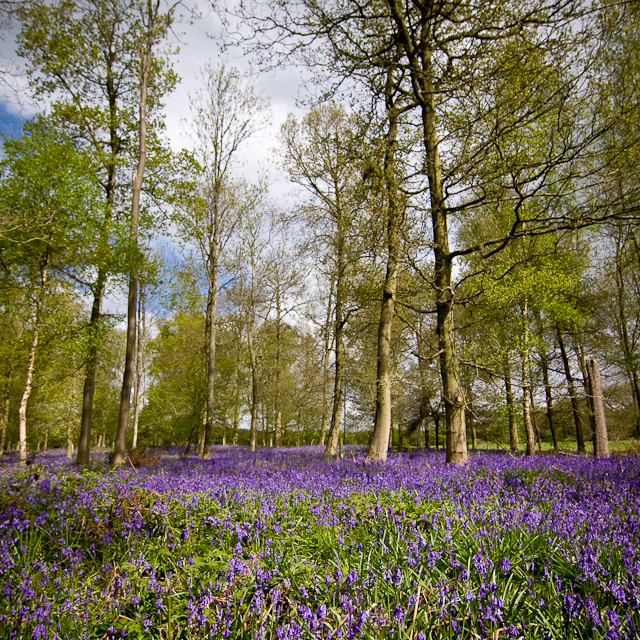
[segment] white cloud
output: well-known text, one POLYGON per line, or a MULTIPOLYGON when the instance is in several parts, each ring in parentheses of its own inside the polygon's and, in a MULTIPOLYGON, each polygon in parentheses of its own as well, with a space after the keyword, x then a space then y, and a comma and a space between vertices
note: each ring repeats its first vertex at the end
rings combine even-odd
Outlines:
MULTIPOLYGON (((179 86, 166 100, 166 130, 173 150, 192 147, 187 132, 188 128, 185 122, 189 117, 189 96, 202 87, 198 79, 200 69, 205 62, 221 60, 246 72, 250 72, 249 61, 236 50, 221 52, 220 41, 222 23, 216 13, 212 11, 192 24, 178 25, 180 51, 174 59, 174 68, 181 78, 179 86)), ((269 101, 271 110, 271 124, 264 130, 249 140, 239 152, 240 164, 239 173, 248 180, 253 181, 269 167, 273 184, 271 190, 273 197, 285 204, 290 186, 286 179, 277 170, 278 159, 275 152, 278 133, 288 114, 292 112, 299 115, 300 111, 296 106, 296 100, 301 84, 301 71, 296 68, 291 67, 273 70, 265 74, 255 75, 256 87, 269 101)))

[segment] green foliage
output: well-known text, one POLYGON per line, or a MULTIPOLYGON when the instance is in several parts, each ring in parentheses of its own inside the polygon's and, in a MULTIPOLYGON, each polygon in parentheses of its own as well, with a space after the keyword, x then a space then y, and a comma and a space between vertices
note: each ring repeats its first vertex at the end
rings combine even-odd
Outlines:
POLYGON ((0 164, 0 207, 3 213, 4 229, 0 229, 3 256, 6 264, 15 265, 18 269, 29 264, 39 263, 45 251, 50 251, 53 268, 64 274, 70 271, 80 275, 92 262, 100 221, 103 197, 95 176, 95 166, 91 156, 76 145, 68 135, 45 120, 40 118, 25 124, 22 137, 4 139, 4 156, 0 164))
POLYGON ((149 347, 151 358, 149 371, 152 381, 147 396, 147 400, 140 417, 140 437, 143 442, 149 442, 158 437, 163 442, 196 442, 201 429, 206 396, 206 359, 202 346, 205 327, 203 314, 178 311, 169 319, 160 324, 158 334, 149 347))

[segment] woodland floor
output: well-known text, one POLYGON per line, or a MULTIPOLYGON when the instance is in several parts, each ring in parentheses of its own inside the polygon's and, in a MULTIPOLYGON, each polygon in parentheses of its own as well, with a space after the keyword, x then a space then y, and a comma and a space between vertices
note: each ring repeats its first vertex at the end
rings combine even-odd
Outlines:
POLYGON ((393 453, 386 464, 368 464, 363 448, 347 447, 345 460, 325 463, 319 447, 259 450, 255 455, 242 448, 214 447, 211 461, 180 457, 178 450, 164 450, 148 457, 145 466, 127 465, 114 472, 97 460, 91 469, 79 473, 58 450, 37 456, 35 465, 20 470, 9 457, 0 466, 0 638, 384 638, 640 638, 640 456, 615 455, 606 460, 558 454, 527 458, 493 451, 476 453, 463 467, 445 465, 442 451, 393 453))

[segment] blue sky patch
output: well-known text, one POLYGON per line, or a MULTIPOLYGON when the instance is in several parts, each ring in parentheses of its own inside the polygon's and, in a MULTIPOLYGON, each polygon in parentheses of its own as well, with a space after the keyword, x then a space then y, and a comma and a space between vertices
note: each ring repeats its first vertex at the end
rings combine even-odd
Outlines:
POLYGON ((9 136, 20 134, 22 131, 23 124, 27 118, 15 113, 13 109, 9 108, 7 104, 3 102, 0 102, 0 132, 2 135, 9 136))

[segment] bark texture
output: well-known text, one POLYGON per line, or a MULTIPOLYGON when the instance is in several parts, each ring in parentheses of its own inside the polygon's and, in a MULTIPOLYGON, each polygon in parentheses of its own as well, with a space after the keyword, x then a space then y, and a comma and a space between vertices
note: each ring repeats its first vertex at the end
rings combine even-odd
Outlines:
POLYGON ((594 456, 598 458, 603 457, 609 457, 609 451, 608 436, 602 387, 601 375, 598 363, 594 358, 589 358, 586 362, 587 372, 589 384, 589 400, 591 411, 593 431, 595 435, 594 440, 594 456))
POLYGON ((393 67, 389 70, 385 95, 388 125, 384 163, 384 180, 387 202, 387 227, 386 231, 387 247, 387 264, 382 296, 382 303, 378 331, 376 394, 375 420, 368 454, 369 458, 382 461, 387 460, 387 446, 391 424, 391 346, 392 324, 394 319, 399 265, 399 226, 402 213, 398 190, 397 172, 395 158, 397 146, 398 112, 394 97, 393 75, 395 70, 393 67))

